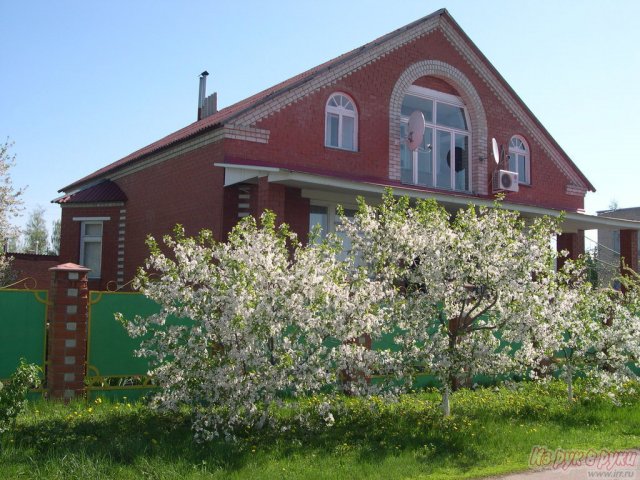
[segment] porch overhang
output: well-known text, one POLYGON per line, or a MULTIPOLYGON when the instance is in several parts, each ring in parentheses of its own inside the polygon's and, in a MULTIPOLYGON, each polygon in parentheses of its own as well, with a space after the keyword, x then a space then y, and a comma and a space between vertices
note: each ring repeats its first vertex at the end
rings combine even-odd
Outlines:
MULTIPOLYGON (((267 177, 268 182, 299 188, 305 198, 317 198, 331 194, 339 204, 351 200, 358 196, 362 196, 371 204, 378 203, 385 188, 391 188, 396 195, 419 199, 434 199, 449 210, 456 210, 472 204, 479 206, 492 206, 494 200, 461 193, 434 191, 405 185, 378 183, 370 181, 360 181, 330 176, 294 171, 282 168, 224 163, 217 163, 214 165, 225 169, 225 186, 246 182, 251 183, 262 177, 267 177)), ((574 212, 564 212, 560 210, 521 204, 505 201, 501 204, 507 209, 519 212, 525 218, 533 218, 542 216, 559 217, 563 214, 562 230, 566 233, 573 233, 583 230, 601 229, 632 230, 640 231, 640 221, 603 217, 574 212)))

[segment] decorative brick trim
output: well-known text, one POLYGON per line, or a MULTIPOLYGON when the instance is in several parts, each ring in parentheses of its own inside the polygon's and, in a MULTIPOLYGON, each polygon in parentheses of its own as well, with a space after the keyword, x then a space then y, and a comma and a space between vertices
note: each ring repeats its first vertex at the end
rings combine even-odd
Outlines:
POLYGON ((77 208, 106 208, 111 207, 124 206, 124 202, 101 202, 97 203, 66 203, 60 204, 60 207, 64 209, 77 208))
POLYGON ((238 218, 242 218, 251 215, 251 186, 246 184, 240 184, 238 187, 238 218))
POLYGON ((389 179, 400 181, 400 146, 401 108, 403 99, 410 85, 418 79, 424 76, 433 76, 445 80, 458 91, 467 108, 471 124, 471 185, 473 193, 480 194, 487 194, 487 151, 487 123, 485 111, 479 95, 467 77, 459 70, 445 62, 433 60, 426 60, 415 63, 406 69, 400 76, 395 85, 390 99, 389 114, 389 179), (483 157, 485 161, 479 161, 479 157, 483 157))
POLYGON ((124 283, 124 260, 125 246, 126 224, 126 209, 121 209, 119 217, 118 234, 119 234, 118 241, 117 264, 117 276, 116 281, 118 289, 122 287, 124 283))
POLYGON ((585 196, 587 192, 587 188, 583 186, 580 186, 572 184, 568 184, 566 187, 565 192, 568 195, 583 197, 585 196))
MULTIPOLYGON (((209 132, 197 135, 195 138, 188 140, 173 147, 159 152, 140 162, 136 162, 132 165, 112 174, 108 175, 112 181, 144 169, 150 166, 163 162, 213 143, 219 142, 224 139, 234 139, 266 144, 269 140, 270 130, 260 129, 239 125, 225 125, 224 128, 220 128, 209 132)), ((123 202, 118 205, 124 205, 123 202)))
POLYGON ((253 128, 244 126, 230 125, 224 125, 224 139, 234 139, 253 142, 266 144, 269 140, 270 131, 269 130, 253 128))
MULTIPOLYGON (((414 26, 390 39, 368 48, 361 54, 313 76, 307 81, 261 104, 232 120, 234 126, 250 126, 313 93, 334 84, 351 73, 377 61, 408 43, 427 35, 439 28, 454 47, 496 95, 501 102, 524 126, 528 134, 547 154, 573 185, 570 195, 584 195, 579 193, 580 187, 586 192, 588 187, 574 168, 548 137, 549 134, 541 129, 526 110, 469 44, 451 24, 438 15, 414 26)), ((474 193, 487 194, 488 177, 486 162, 477 162, 479 156, 489 158, 487 147, 486 116, 485 125, 478 124, 476 120, 472 126, 474 171, 472 185, 474 193), (485 127, 485 133, 475 132, 485 127)), ((394 159, 390 160, 390 179, 400 179, 400 172, 394 159)), ((399 136, 393 136, 390 127, 390 150, 400 149, 393 144, 399 136)), ((444 77, 449 81, 454 80, 449 77, 444 77)))
POLYGON ((381 42, 377 45, 371 45, 361 54, 355 56, 347 61, 333 65, 329 69, 314 75, 308 80, 284 93, 280 94, 232 120, 235 126, 252 126, 257 122, 306 97, 311 94, 329 86, 358 70, 379 60, 390 53, 413 41, 430 33, 436 29, 441 22, 439 14, 418 24, 414 28, 408 29, 392 38, 381 42))

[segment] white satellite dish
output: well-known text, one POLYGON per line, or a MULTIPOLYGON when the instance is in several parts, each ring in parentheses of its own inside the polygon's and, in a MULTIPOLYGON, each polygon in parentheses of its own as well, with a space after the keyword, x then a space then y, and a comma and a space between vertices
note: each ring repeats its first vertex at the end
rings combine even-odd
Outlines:
POLYGON ((492 144, 493 156, 496 163, 497 164, 499 164, 500 160, 500 154, 498 144, 495 138, 492 138, 492 144))
POLYGON ((426 122, 425 121, 424 115, 421 111, 417 110, 410 115, 408 123, 408 132, 407 143, 410 150, 415 151, 421 144, 423 140, 426 122))

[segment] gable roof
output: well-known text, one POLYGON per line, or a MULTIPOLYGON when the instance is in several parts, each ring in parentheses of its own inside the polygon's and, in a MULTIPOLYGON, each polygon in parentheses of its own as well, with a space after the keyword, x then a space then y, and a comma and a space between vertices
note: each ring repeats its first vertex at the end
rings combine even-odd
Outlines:
POLYGON ((400 44, 405 43, 443 24, 442 19, 457 33, 497 80, 542 133, 566 163, 560 168, 568 177, 581 183, 585 190, 595 191, 594 187, 504 79, 450 15, 446 9, 441 9, 368 43, 227 107, 210 116, 195 122, 112 163, 62 188, 60 192, 72 191, 88 183, 136 163, 174 145, 220 127, 233 121, 249 126, 269 114, 275 101, 278 109, 293 102, 286 99, 284 105, 281 99, 288 93, 305 86, 299 96, 304 96, 317 89, 319 83, 328 83, 324 77, 328 75, 330 81, 346 73, 340 71, 340 67, 350 69, 352 62, 360 57, 364 60, 374 61, 386 44, 391 44, 394 39, 402 41, 403 34, 419 29, 423 30, 400 44))

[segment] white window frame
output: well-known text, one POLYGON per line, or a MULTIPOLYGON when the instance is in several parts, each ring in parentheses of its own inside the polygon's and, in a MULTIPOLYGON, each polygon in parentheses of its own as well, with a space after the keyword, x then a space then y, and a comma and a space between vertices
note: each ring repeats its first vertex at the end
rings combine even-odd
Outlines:
POLYGON ((80 223, 80 244, 79 263, 85 266, 85 245, 88 243, 99 243, 100 249, 99 267, 97 271, 94 269, 88 272, 88 279, 97 279, 101 278, 102 255, 102 251, 104 231, 104 222, 102 218, 92 219, 85 217, 80 223), (101 233, 99 236, 95 235, 85 235, 85 225, 100 225, 101 229, 101 233))
POLYGON ((340 219, 340 217, 337 213, 337 209, 338 205, 342 206, 344 210, 350 210, 357 211, 359 206, 332 202, 318 201, 314 200, 310 202, 310 207, 321 207, 327 209, 327 218, 328 232, 323 233, 335 233, 337 223, 340 219))
MULTIPOLYGON (((350 210, 356 212, 358 209, 357 205, 352 205, 332 202, 316 201, 312 201, 309 207, 321 207, 327 209, 327 218, 328 232, 322 232, 320 238, 322 239, 327 233, 337 233, 336 227, 340 221, 340 217, 337 212, 338 205, 342 206, 344 210, 350 210)), ((343 251, 338 256, 342 261, 347 257, 348 251, 343 251)), ((311 233, 312 226, 309 224, 309 233, 311 233)))
MULTIPOLYGON (((456 190, 455 185, 455 167, 451 167, 451 174, 450 179, 451 191, 468 192, 472 191, 473 166, 472 141, 472 132, 470 119, 468 109, 460 97, 414 85, 411 85, 405 94, 428 99, 433 101, 433 121, 429 122, 425 117, 425 129, 430 127, 433 131, 433 142, 436 142, 437 130, 445 131, 451 134, 451 142, 454 158, 453 162, 455 166, 455 134, 466 135, 468 139, 468 168, 467 177, 468 188, 465 190, 456 190), (451 127, 436 124, 437 114, 437 103, 444 103, 453 106, 462 108, 467 126, 467 130, 463 130, 451 127)), ((418 150, 411 152, 412 158, 412 185, 425 186, 418 183, 418 150)), ((432 176, 431 185, 427 188, 442 189, 437 186, 437 157, 435 149, 432 148, 432 176)), ((401 116, 401 124, 408 125, 409 116, 401 116)))
POLYGON ((525 138, 520 135, 513 135, 509 141, 509 167, 511 167, 511 155, 522 155, 525 160, 525 171, 526 179, 523 179, 522 172, 519 171, 519 164, 516 156, 515 164, 516 168, 515 170, 518 174, 518 184, 531 185, 530 164, 530 149, 528 143, 525 138), (524 149, 512 145, 514 140, 519 140, 524 147, 524 149))
POLYGON ((329 96, 325 105, 325 113, 324 117, 325 127, 325 146, 329 148, 339 149, 349 151, 358 151, 358 110, 355 102, 351 96, 343 92, 335 92, 329 96), (348 148, 344 147, 343 130, 343 121, 344 117, 349 117, 353 118, 354 125, 353 132, 353 148, 348 148), (329 140, 328 121, 329 114, 333 114, 338 116, 338 146, 330 145, 328 141, 329 140), (329 105, 332 99, 339 96, 343 96, 353 106, 353 110, 350 110, 343 107, 338 107, 329 105))

